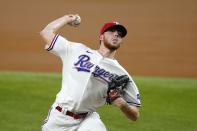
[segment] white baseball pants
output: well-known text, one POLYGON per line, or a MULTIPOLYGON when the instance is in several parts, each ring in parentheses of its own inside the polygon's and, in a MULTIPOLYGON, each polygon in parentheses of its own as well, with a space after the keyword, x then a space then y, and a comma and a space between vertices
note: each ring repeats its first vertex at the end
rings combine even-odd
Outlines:
POLYGON ((53 106, 52 108, 49 112, 47 119, 43 125, 42 126, 41 131, 107 131, 105 126, 101 120, 99 114, 95 112, 91 113, 86 116, 86 118, 82 119, 74 119, 73 117, 66 115, 61 112, 57 111, 53 106))

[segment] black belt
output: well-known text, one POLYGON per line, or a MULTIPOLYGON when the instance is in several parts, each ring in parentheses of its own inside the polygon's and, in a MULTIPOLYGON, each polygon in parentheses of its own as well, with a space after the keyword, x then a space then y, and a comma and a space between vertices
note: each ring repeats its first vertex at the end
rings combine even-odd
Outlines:
MULTIPOLYGON (((70 111, 66 111, 66 113, 65 114, 74 118, 74 119, 78 119, 85 118, 88 113, 83 113, 77 114, 70 111)), ((62 107, 58 106, 56 108, 54 108, 60 112, 62 112, 62 107)))

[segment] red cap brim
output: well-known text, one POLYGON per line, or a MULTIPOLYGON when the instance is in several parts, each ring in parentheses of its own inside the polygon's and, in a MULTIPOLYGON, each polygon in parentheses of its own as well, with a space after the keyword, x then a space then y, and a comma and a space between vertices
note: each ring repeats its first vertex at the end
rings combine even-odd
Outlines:
POLYGON ((111 28, 115 28, 119 29, 122 33, 122 37, 125 37, 127 33, 127 31, 125 27, 117 22, 110 22, 108 23, 107 23, 102 27, 100 31, 100 35, 101 35, 105 32, 111 28))

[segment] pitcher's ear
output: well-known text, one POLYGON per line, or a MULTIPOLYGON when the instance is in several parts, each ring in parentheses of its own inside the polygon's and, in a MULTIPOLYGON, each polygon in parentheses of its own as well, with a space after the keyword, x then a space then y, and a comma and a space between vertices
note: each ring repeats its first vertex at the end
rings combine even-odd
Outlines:
POLYGON ((102 41, 104 36, 102 35, 101 34, 99 40, 102 41))

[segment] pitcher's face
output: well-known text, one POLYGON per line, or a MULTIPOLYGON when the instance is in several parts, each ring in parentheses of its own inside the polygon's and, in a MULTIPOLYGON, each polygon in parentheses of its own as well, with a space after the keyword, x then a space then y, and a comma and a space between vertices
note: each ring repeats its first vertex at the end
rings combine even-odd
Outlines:
POLYGON ((119 48, 122 41, 122 34, 118 29, 114 28, 110 29, 103 33, 103 35, 101 35, 100 39, 103 43, 105 46, 106 47, 111 50, 117 50, 119 48))

